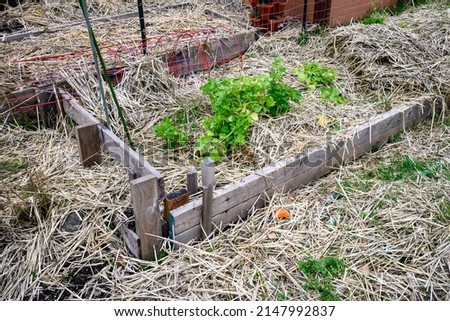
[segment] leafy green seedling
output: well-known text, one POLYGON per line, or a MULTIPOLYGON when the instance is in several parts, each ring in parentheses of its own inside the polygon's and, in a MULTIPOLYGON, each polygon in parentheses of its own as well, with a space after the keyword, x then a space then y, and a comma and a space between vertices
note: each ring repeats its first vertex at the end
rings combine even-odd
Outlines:
POLYGON ((322 87, 320 90, 322 99, 325 101, 331 102, 336 105, 344 104, 346 102, 345 98, 337 87, 322 87))
POLYGON ((232 78, 210 79, 200 88, 210 98, 212 115, 204 120, 203 126, 205 133, 197 142, 195 148, 204 156, 209 156, 217 161, 229 150, 233 150, 246 144, 248 131, 259 118, 259 114, 263 113, 273 116, 277 116, 290 111, 290 102, 299 102, 301 98, 300 92, 284 83, 283 81, 286 70, 280 58, 275 58, 268 75, 248 76, 241 76, 232 78))
POLYGON ((189 140, 188 135, 182 130, 174 125, 173 124, 171 118, 165 116, 159 125, 154 126, 154 132, 157 137, 165 139, 168 148, 170 149, 182 146, 186 144, 189 140))
POLYGON ((306 85, 308 89, 312 91, 320 87, 321 96, 324 101, 333 103, 336 105, 343 104, 346 102, 345 98, 342 94, 338 88, 332 86, 333 83, 338 73, 333 69, 327 67, 320 63, 314 62, 309 62, 302 65, 298 66, 296 72, 298 80, 306 85))
POLYGON ((387 15, 385 12, 378 11, 374 3, 371 3, 370 11, 368 15, 364 18, 362 19, 362 23, 366 25, 377 24, 383 24, 387 15))
POLYGON ((331 85, 335 79, 337 74, 335 70, 327 67, 320 63, 314 62, 309 62, 297 67, 296 73, 299 81, 306 84, 310 90, 314 90, 318 87, 331 85))

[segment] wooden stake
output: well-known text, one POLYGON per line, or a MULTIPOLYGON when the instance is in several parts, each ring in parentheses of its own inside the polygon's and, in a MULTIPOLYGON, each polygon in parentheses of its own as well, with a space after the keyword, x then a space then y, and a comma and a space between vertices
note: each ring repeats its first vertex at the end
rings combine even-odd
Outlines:
POLYGON ((198 192, 197 172, 195 169, 187 174, 187 188, 190 195, 194 194, 198 192))
POLYGON ((206 185, 208 186, 203 186, 202 205, 202 213, 201 222, 202 228, 201 235, 201 239, 205 239, 211 234, 212 230, 212 215, 213 193, 213 185, 211 184, 206 185))
POLYGON ((78 143, 79 151, 81 162, 84 167, 88 167, 97 164, 101 164, 101 151, 99 131, 97 124, 90 124, 88 125, 75 126, 75 130, 78 143))
POLYGON ((215 182, 214 173, 214 161, 208 157, 203 160, 201 164, 202 184, 203 191, 202 198, 202 205, 201 224, 200 239, 204 239, 208 237, 211 233, 212 229, 212 214, 213 192, 215 182))
POLYGON ((202 182, 202 186, 204 187, 210 184, 213 186, 215 185, 214 172, 214 162, 211 158, 207 157, 202 161, 201 166, 202 182))
POLYGON ((126 227, 124 223, 119 223, 119 229, 124 240, 126 244, 132 255, 139 259, 140 255, 141 249, 140 244, 140 240, 137 234, 133 231, 127 227, 126 227))
POLYGON ((35 92, 37 100, 38 105, 38 109, 41 120, 45 128, 52 128, 55 122, 57 114, 56 104, 49 104, 48 102, 55 100, 55 96, 51 93, 47 91, 36 89, 35 92))
POLYGON ((152 175, 141 177, 130 182, 132 201, 135 218, 137 235, 139 236, 141 248, 141 258, 145 260, 155 260, 160 251, 161 241, 162 232, 161 225, 161 217, 158 204, 159 198, 159 190, 158 179, 152 175))

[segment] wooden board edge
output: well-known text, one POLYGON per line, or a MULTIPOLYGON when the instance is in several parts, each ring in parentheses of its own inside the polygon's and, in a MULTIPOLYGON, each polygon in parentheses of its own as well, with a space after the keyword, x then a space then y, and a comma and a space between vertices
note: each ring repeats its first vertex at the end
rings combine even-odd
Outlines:
MULTIPOLYGON (((421 103, 392 110, 369 122, 358 127, 353 136, 354 139, 363 130, 367 130, 368 126, 370 129, 376 121, 383 121, 386 117, 401 116, 402 122, 396 123, 392 123, 393 127, 386 130, 375 136, 370 136, 368 143, 356 145, 356 149, 359 149, 356 154, 348 151, 348 141, 342 143, 338 152, 345 161, 351 161, 368 152, 374 146, 382 143, 387 140, 389 136, 400 132, 429 117, 429 115, 442 109, 443 104, 442 99, 436 99, 433 103, 429 98, 425 98, 421 103), (405 124, 405 113, 409 112, 409 121, 405 124), (347 155, 345 151, 347 148, 347 155)), ((196 219, 190 219, 191 227, 187 229, 177 231, 177 219, 184 214, 201 209, 201 200, 197 200, 183 206, 170 214, 171 220, 172 238, 178 241, 186 240, 187 235, 192 236, 199 233, 200 226, 196 219)), ((306 179, 304 184, 331 171, 333 166, 340 165, 335 162, 331 162, 328 166, 330 168, 325 168, 325 163, 317 168, 317 173, 305 173, 311 175, 310 179, 306 179)), ((295 188, 299 185, 297 177, 287 179, 279 185, 283 185, 287 189, 295 188)), ((213 222, 216 222, 217 218, 233 209, 239 208, 239 203, 226 211, 213 214, 213 222)), ((251 196, 242 203, 246 203, 257 198, 257 196, 251 196)), ((238 183, 233 183, 224 187, 236 186, 240 187, 238 183)), ((259 195, 268 190, 263 191, 258 191, 259 195)), ((327 158, 326 163, 332 161, 327 158)), ((253 177, 253 174, 245 178, 253 177)))

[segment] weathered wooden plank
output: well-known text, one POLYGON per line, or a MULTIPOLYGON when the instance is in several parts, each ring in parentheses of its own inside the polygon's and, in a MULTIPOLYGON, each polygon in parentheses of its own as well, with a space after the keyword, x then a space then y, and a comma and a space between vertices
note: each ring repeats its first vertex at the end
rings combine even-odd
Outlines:
POLYGON ((195 169, 187 174, 187 188, 190 195, 194 194, 198 192, 198 181, 197 172, 195 169))
POLYGON ((100 164, 102 160, 101 155, 101 147, 99 133, 99 129, 97 124, 87 124, 85 125, 79 125, 75 127, 76 139, 77 137, 79 151, 81 162, 84 167, 89 167, 95 164, 100 164))
POLYGON ((51 128, 54 123, 57 116, 57 109, 55 103, 48 103, 55 101, 55 95, 50 91, 45 91, 38 89, 35 90, 36 95, 39 113, 41 120, 42 124, 47 128, 51 128))
MULTIPOLYGON (((245 215, 252 204, 258 201, 263 193, 270 195, 274 190, 295 188, 306 184, 318 177, 322 176, 331 171, 333 166, 339 165, 345 161, 350 161, 360 156, 371 149, 374 145, 380 144, 387 140, 389 136, 399 132, 428 117, 432 110, 431 102, 425 99, 423 103, 392 110, 357 128, 349 139, 337 142, 333 146, 323 147, 318 147, 298 156, 292 157, 267 167, 257 173, 247 176, 237 183, 230 184, 217 191, 214 196, 214 201, 216 205, 213 210, 213 220, 214 224, 220 224, 219 217, 225 222, 237 219, 239 215, 245 215)), ((201 200, 196 200, 171 212, 172 230, 172 238, 178 241, 185 242, 190 237, 196 238, 200 229, 201 200)))
POLYGON ((96 124, 99 128, 100 141, 102 148, 111 155, 133 174, 135 174, 139 177, 150 175, 155 176, 158 180, 160 192, 160 196, 164 198, 164 179, 162 174, 154 168, 138 153, 132 149, 110 130, 100 122, 77 102, 71 95, 61 90, 59 90, 60 95, 63 99, 63 106, 65 113, 79 125, 90 124, 96 124))
POLYGON ((69 94, 63 90, 59 90, 59 93, 63 101, 63 108, 66 114, 72 119, 79 125, 92 124, 100 124, 99 120, 92 115, 86 110, 69 94))
POLYGON ((202 209, 201 224, 202 230, 199 235, 200 239, 207 239, 210 234, 211 234, 212 230, 212 218, 213 196, 213 190, 214 188, 212 184, 207 184, 209 185, 203 186, 202 203, 202 209))
POLYGON ((162 236, 161 221, 161 217, 159 209, 159 190, 157 178, 151 175, 149 175, 144 177, 138 178, 130 182, 132 201, 134 211, 137 235, 139 236, 141 247, 141 258, 145 260, 155 260, 160 250, 162 241, 160 237, 162 236))
MULTIPOLYGON (((250 208, 261 208, 267 204, 267 195, 262 194, 252 198, 242 203, 235 207, 231 208, 226 211, 219 214, 213 217, 212 221, 214 226, 217 226, 219 229, 241 219, 245 219, 250 212, 250 208)), ((199 233, 201 233, 201 225, 196 225, 189 229, 176 235, 173 233, 168 237, 182 243, 187 243, 193 240, 197 240, 199 233)))
POLYGON ((119 230, 121 233, 123 239, 129 250, 134 257, 138 258, 140 257, 141 249, 139 236, 133 231, 125 226, 126 225, 122 223, 118 223, 119 225, 119 230))
MULTIPOLYGON (((214 200, 213 217, 219 213, 224 212, 233 207, 261 194, 264 191, 273 187, 277 180, 281 177, 291 176, 294 171, 301 172, 314 165, 316 162, 325 157, 325 150, 317 148, 300 155, 292 157, 271 165, 255 173, 245 177, 238 182, 229 184, 214 193, 214 200)), ((199 199, 178 208, 171 212, 174 217, 175 226, 173 231, 177 234, 195 225, 200 223, 202 201, 199 199)))
POLYGON ((228 62, 240 56, 247 51, 250 46, 255 40, 255 30, 248 30, 250 31, 243 32, 225 37, 208 40, 199 47, 194 47, 186 49, 181 49, 177 51, 170 52, 163 57, 163 61, 167 63, 170 72, 178 76, 184 76, 203 71, 208 70, 217 65, 223 63, 228 62))
MULTIPOLYGON (((126 245, 129 250, 134 257, 138 258, 140 257, 141 249, 139 236, 132 230, 127 227, 124 223, 119 221, 120 220, 115 220, 115 224, 119 227, 119 230, 126 245)), ((162 221, 161 229, 162 237, 168 238, 168 222, 162 221)))

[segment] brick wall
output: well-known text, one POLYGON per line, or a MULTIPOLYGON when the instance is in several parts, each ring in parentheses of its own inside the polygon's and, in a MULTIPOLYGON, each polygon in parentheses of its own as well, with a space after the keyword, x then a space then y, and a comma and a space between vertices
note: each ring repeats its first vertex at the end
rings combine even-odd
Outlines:
POLYGON ((394 6, 397 2, 397 0, 333 0, 331 3, 330 19, 329 24, 335 26, 333 25, 347 24, 355 20, 358 20, 364 17, 369 13, 370 9, 371 3, 375 4, 376 8, 385 8, 390 6, 394 6))
MULTIPOLYGON (((395 5, 398 0, 331 0, 331 5, 329 15, 329 24, 333 26, 337 25, 346 24, 362 18, 368 14, 372 3, 374 3, 377 8, 384 8, 395 5)), ((287 15, 302 19, 304 7, 304 0, 288 0, 289 2, 287 9, 287 15)), ((308 0, 307 11, 307 22, 314 22, 315 12, 315 4, 320 1, 327 1, 325 0, 308 0)), ((246 3, 249 3, 249 0, 242 0, 246 3)))

